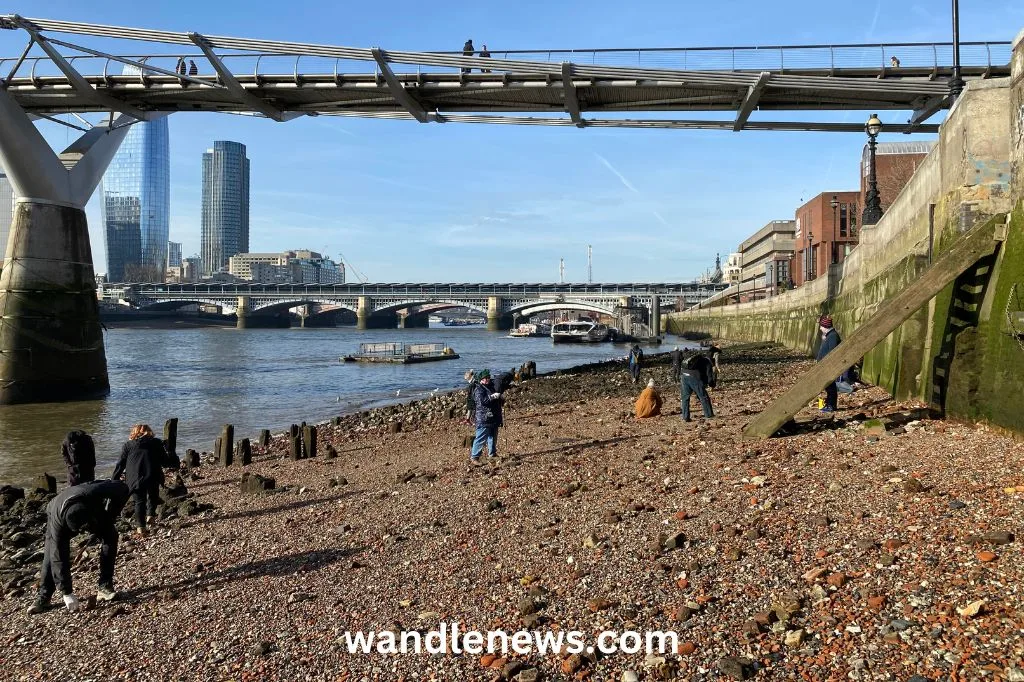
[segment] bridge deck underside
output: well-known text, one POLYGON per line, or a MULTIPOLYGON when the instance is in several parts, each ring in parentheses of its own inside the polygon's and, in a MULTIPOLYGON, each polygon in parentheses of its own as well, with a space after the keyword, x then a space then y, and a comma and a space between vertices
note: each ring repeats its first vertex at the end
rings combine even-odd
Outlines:
MULTIPOLYGON (((846 75, 774 75, 756 103, 759 110, 823 110, 914 109, 929 98, 948 94, 948 79, 941 75, 935 79, 931 69, 921 69, 921 74, 879 79, 875 71, 869 76, 846 75)), ((703 72, 667 72, 665 79, 630 78, 574 78, 576 96, 583 112, 672 111, 736 111, 742 105, 753 75, 736 72, 731 79, 703 72)), ((565 112, 565 88, 562 81, 545 74, 395 74, 426 111, 457 112, 565 112)), ((308 113, 352 112, 409 115, 386 84, 373 75, 295 74, 249 76, 236 76, 246 90, 284 111, 308 113)), ((199 76, 209 87, 166 76, 146 76, 144 85, 138 76, 85 76, 94 89, 145 110, 166 112, 185 111, 239 111, 245 108, 210 76, 199 76)), ((71 86, 63 76, 14 78, 7 90, 27 112, 48 114, 104 110, 95 100, 71 86)))

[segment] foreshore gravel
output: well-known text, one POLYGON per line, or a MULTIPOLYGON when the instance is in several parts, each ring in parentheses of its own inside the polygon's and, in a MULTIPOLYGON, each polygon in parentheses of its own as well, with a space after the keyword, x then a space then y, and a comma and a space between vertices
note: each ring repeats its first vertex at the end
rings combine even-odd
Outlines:
MULTIPOLYGON (((282 435, 247 466, 216 467, 209 458, 182 475, 192 506, 157 522, 146 540, 123 533, 116 571, 117 601, 73 614, 58 608, 34 617, 25 613, 35 590, 39 505, 13 501, 1 527, 0 680, 325 680, 718 680, 1024 680, 1024 565, 1019 538, 1024 517, 1024 444, 984 427, 930 419, 923 405, 895 401, 877 387, 842 396, 834 420, 808 407, 793 435, 762 441, 743 440, 741 427, 813 363, 776 346, 744 345, 724 349, 720 386, 711 393, 717 418, 704 421, 694 399, 692 424, 680 420, 679 393, 663 357, 644 370, 642 382, 653 376, 665 400, 665 415, 637 422, 631 412, 640 387, 615 363, 533 379, 509 391, 497 461, 470 467, 459 393, 351 417, 320 427, 318 457, 291 462, 282 435), (454 621, 464 630, 563 632, 675 631, 680 644, 673 652, 589 656, 347 653, 345 632, 430 630, 454 621), (275 489, 264 494, 242 493, 239 482, 244 470, 274 479, 275 489)), ((85 555, 74 569, 76 593, 83 598, 95 592, 95 558, 85 555)))

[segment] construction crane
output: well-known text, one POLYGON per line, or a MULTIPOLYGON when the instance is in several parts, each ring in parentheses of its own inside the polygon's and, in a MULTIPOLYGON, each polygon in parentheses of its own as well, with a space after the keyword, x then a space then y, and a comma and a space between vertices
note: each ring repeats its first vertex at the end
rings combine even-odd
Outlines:
POLYGON ((360 272, 340 251, 339 256, 343 264, 354 273, 360 284, 364 284, 368 281, 367 277, 360 272))

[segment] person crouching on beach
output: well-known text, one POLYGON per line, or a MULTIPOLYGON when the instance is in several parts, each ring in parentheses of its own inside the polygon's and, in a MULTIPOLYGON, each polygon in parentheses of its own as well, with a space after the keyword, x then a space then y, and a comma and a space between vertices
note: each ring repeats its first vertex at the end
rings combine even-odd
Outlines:
POLYGON ((162 465, 166 455, 162 442, 155 437, 150 426, 145 424, 136 424, 131 429, 129 439, 124 445, 111 479, 118 480, 123 476, 130 492, 134 498, 135 509, 134 514, 137 532, 141 537, 146 535, 147 524, 155 518, 156 508, 159 503, 159 487, 164 481, 162 465))
POLYGON ((637 419, 643 419, 658 416, 660 415, 663 402, 662 398, 656 389, 654 379, 649 379, 647 386, 641 393, 635 403, 635 414, 637 419))
POLYGON ((130 495, 128 489, 121 481, 92 481, 68 487, 49 502, 46 509, 46 526, 39 589, 35 600, 28 610, 28 614, 40 614, 50 608, 50 600, 57 588, 61 590, 64 602, 69 612, 79 609, 79 601, 74 594, 71 572, 72 560, 70 545, 71 538, 87 531, 100 539, 99 562, 99 583, 96 600, 109 601, 115 598, 113 580, 118 538, 115 522, 130 495))

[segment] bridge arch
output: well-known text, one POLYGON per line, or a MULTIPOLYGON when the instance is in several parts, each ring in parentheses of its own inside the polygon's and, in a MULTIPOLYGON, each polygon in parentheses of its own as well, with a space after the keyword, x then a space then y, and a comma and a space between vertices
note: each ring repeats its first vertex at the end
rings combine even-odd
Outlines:
POLYGON ((562 310, 573 310, 591 312, 607 315, 614 315, 614 308, 593 303, 580 301, 535 301, 516 306, 508 310, 507 314, 517 314, 521 317, 528 317, 543 312, 562 310))
POLYGON ((393 313, 406 308, 425 306, 430 306, 430 312, 434 312, 458 307, 473 310, 486 316, 487 310, 486 304, 482 305, 476 302, 468 301, 437 299, 416 300, 412 299, 408 301, 403 301, 396 303, 390 302, 374 309, 373 314, 393 313))
POLYGON ((254 304, 250 304, 250 313, 268 314, 281 313, 293 308, 306 305, 317 305, 325 308, 322 312, 327 312, 341 309, 348 310, 354 313, 357 312, 357 308, 351 304, 335 300, 311 298, 307 299, 299 299, 284 301, 273 300, 265 301, 258 301, 254 304))
POLYGON ((156 299, 148 299, 141 301, 131 301, 133 306, 140 310, 173 310, 184 307, 188 305, 209 305, 218 307, 222 310, 222 314, 227 315, 236 313, 237 303, 228 300, 196 297, 191 299, 170 299, 166 300, 156 299))

